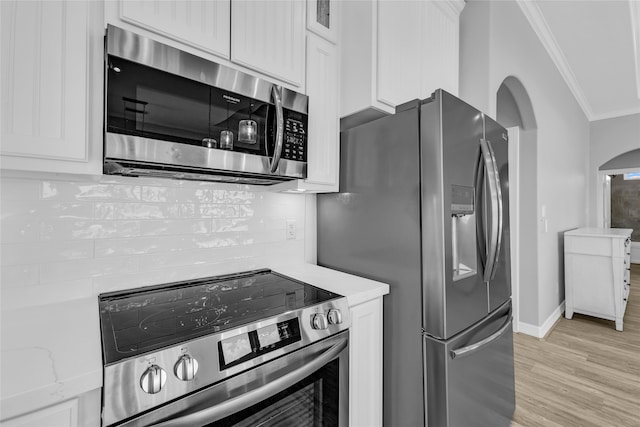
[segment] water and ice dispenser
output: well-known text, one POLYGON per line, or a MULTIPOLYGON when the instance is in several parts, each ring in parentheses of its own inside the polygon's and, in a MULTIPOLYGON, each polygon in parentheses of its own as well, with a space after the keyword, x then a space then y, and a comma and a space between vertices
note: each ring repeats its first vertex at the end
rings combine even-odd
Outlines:
POLYGON ((451 185, 451 221, 453 264, 453 280, 455 281, 477 274, 477 263, 476 224, 474 187, 470 187, 457 185, 451 185))

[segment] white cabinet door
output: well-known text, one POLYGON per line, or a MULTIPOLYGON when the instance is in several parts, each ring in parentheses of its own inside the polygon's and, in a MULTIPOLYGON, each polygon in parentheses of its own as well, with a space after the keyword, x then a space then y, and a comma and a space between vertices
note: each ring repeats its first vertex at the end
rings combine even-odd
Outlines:
MULTIPOLYGON (((6 156, 52 159, 83 162, 88 160, 89 112, 89 85, 90 55, 89 42, 90 3, 75 1, 1 1, 1 50, 2 64, 1 93, 2 105, 1 128, 1 155, 6 156)), ((7 159, 3 157, 3 167, 7 167, 7 159)))
POLYGON ((230 58, 230 0, 167 0, 159 1, 137 0, 120 0, 120 19, 183 43, 226 59, 230 58))
POLYGON ((305 42, 305 2, 301 0, 283 0, 275 1, 253 0, 238 0, 232 2, 231 19, 231 61, 238 64, 277 78, 298 88, 304 88, 305 42))
POLYGON ((419 97, 418 92, 420 88, 421 68, 421 18, 422 2, 407 0, 395 1, 386 0, 377 2, 378 29, 377 64, 378 76, 377 83, 377 100, 393 109, 397 105, 419 97))
MULTIPOLYGON (((51 401, 58 401, 55 397, 47 397, 34 392, 34 396, 18 398, 19 403, 15 406, 24 408, 25 403, 29 408, 33 405, 44 404, 43 399, 49 401, 49 406, 42 408, 32 410, 28 413, 7 419, 1 419, 0 425, 4 427, 100 427, 101 423, 101 388, 97 388, 83 393, 63 402, 50 404, 51 401), (35 395, 42 396, 37 398, 35 395)), ((17 408, 12 405, 11 412, 15 411, 17 408)), ((0 416, 6 415, 6 410, 0 416)))
POLYGON ((309 161, 307 182, 311 184, 321 184, 338 187, 338 148, 339 142, 338 89, 339 85, 338 78, 338 47, 315 35, 308 35, 307 44, 307 81, 309 101, 308 148, 308 157, 309 161))
POLYGON ((457 96, 458 92, 459 48, 459 15, 462 10, 464 3, 453 1, 428 1, 423 3, 421 33, 421 62, 420 66, 421 74, 419 92, 419 98, 423 99, 429 97, 437 89, 441 88, 450 93, 457 96))
POLYGON ((458 93, 459 15, 465 3, 460 0, 426 1, 398 0, 364 0, 342 3, 341 18, 341 83, 340 116, 345 117, 356 113, 365 114, 369 118, 374 118, 382 113, 394 113, 397 105, 418 98, 423 99, 430 96, 435 89, 442 88, 454 95, 458 93))
POLYGON ((350 362, 349 366, 350 372, 349 390, 350 412, 350 427, 374 427, 382 425, 382 409, 383 403, 382 386, 383 362, 382 358, 383 346, 383 334, 382 297, 377 299, 357 305, 351 308, 350 347, 350 362))
POLYGON ((339 128, 338 105, 339 82, 338 47, 326 40, 314 34, 307 34, 307 83, 309 100, 308 145, 307 157, 308 161, 307 172, 307 179, 287 182, 277 186, 274 190, 291 191, 301 191, 320 193, 338 191, 339 185, 339 128))
POLYGON ((2 422, 3 427, 78 427, 78 399, 74 399, 58 404, 49 407, 32 413, 2 422))

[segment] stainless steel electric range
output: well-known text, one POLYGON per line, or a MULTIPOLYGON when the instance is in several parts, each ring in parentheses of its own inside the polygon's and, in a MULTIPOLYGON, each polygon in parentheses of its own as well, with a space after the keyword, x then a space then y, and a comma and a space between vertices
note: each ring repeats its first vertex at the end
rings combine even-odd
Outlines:
POLYGON ((268 270, 258 270, 232 275, 220 276, 99 295, 104 368, 102 411, 102 426, 266 426, 285 425, 308 426, 346 426, 348 422, 348 341, 349 313, 346 298, 268 270))

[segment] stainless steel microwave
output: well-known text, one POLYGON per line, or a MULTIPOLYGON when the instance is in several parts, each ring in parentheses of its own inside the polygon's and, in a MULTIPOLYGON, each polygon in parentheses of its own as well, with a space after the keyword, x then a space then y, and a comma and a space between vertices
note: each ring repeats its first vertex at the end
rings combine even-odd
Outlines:
POLYGON ((171 178, 269 185, 294 179, 307 178, 307 161, 308 97, 256 77, 213 62, 114 26, 107 26, 105 62, 104 173, 133 176, 158 176, 171 178))

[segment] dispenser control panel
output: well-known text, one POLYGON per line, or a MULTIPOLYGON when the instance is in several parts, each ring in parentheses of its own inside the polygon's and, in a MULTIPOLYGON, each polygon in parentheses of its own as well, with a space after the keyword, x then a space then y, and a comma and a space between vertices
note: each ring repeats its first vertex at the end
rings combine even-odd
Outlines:
POLYGON ((451 215, 469 215, 474 213, 474 187, 470 187, 457 185, 451 185, 451 215))

